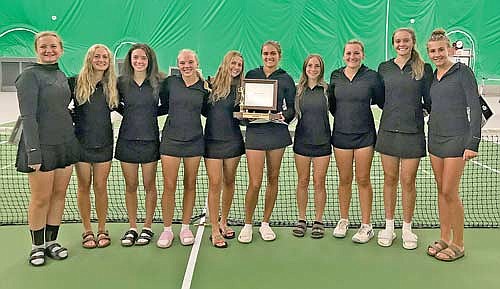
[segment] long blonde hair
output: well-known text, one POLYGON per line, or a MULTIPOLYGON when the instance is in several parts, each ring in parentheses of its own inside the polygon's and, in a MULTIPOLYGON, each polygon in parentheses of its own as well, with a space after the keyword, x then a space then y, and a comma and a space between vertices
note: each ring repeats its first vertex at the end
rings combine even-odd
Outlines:
POLYGON ((424 72, 424 67, 425 63, 417 49, 416 35, 413 29, 404 27, 405 28, 400 28, 394 31, 392 35, 392 43, 394 47, 394 38, 396 33, 402 31, 406 32, 410 34, 413 42, 413 46, 411 52, 411 56, 410 58, 412 62, 411 66, 412 70, 412 76, 415 80, 419 80, 422 79, 424 72))
MULTIPOLYGON (((243 79, 242 75, 244 71, 244 62, 243 57, 241 53, 237 51, 232 50, 227 52, 218 68, 217 72, 212 83, 213 89, 209 99, 210 102, 216 102, 227 97, 230 93, 231 85, 233 82, 233 77, 231 76, 230 69, 231 61, 236 57, 240 57, 242 60, 242 70, 239 76, 235 80, 237 83, 237 88, 242 86, 243 79)), ((239 103, 239 100, 237 99, 236 103, 239 103)))
POLYGON ((308 77, 306 73, 307 65, 309 61, 313 58, 315 58, 319 61, 320 65, 320 73, 318 76, 318 85, 322 86, 324 92, 325 98, 328 102, 327 95, 327 90, 328 86, 324 79, 324 72, 325 68, 323 58, 318 54, 311 54, 306 57, 303 64, 302 73, 299 81, 297 85, 297 91, 295 99, 295 109, 297 118, 301 118, 302 111, 301 113, 300 105, 303 99, 303 95, 305 90, 308 85, 308 77))
POLYGON ((75 91, 77 101, 79 105, 90 102, 90 96, 95 92, 97 81, 95 78, 95 72, 92 63, 96 50, 100 48, 104 49, 108 53, 109 65, 103 75, 101 81, 108 105, 110 109, 117 107, 119 102, 116 82, 116 76, 114 68, 114 60, 113 55, 107 46, 100 44, 95 44, 89 48, 84 59, 82 68, 78 76, 75 91))

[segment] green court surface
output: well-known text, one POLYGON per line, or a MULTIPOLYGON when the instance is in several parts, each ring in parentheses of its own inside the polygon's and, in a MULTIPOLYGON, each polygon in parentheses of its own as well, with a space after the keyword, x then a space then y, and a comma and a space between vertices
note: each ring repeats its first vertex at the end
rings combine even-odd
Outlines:
MULTIPOLYGON (((440 262, 426 255, 425 247, 439 236, 439 231, 435 229, 415 230, 419 237, 419 248, 413 251, 402 249, 400 239, 396 239, 392 247, 383 249, 376 244, 376 237, 367 244, 359 245, 352 243, 350 238, 355 231, 351 229, 346 239, 336 239, 331 236, 331 229, 327 230, 325 238, 318 240, 311 239, 308 234, 301 239, 292 236, 290 228, 276 228, 278 239, 273 242, 265 242, 261 240, 255 227, 253 244, 241 244, 234 240, 229 240, 229 249, 214 249, 208 239, 210 228, 206 226, 197 257, 190 287, 182 287, 184 277, 191 250, 196 247, 182 247, 177 238, 170 249, 157 249, 154 244, 144 247, 121 248, 118 239, 127 228, 126 224, 115 223, 108 226, 113 242, 110 247, 102 249, 83 249, 80 244, 81 224, 66 224, 61 227, 60 241, 69 249, 70 257, 63 261, 48 260, 46 266, 35 268, 28 265, 27 258, 30 247, 29 235, 26 226, 0 226, 0 237, 3 241, 0 250, 1 259, 0 266, 1 289, 35 288, 39 289, 136 288, 191 288, 195 289, 216 288, 248 289, 307 288, 416 288, 454 288, 458 289, 485 288, 498 288, 500 278, 497 271, 500 263, 500 252, 498 248, 500 229, 465 229, 466 254, 464 258, 453 263, 440 262)), ((152 228, 157 232, 162 229, 159 224, 152 228)), ((178 232, 180 227, 176 226, 173 231, 178 232)), ((238 232, 242 227, 234 227, 238 232)))

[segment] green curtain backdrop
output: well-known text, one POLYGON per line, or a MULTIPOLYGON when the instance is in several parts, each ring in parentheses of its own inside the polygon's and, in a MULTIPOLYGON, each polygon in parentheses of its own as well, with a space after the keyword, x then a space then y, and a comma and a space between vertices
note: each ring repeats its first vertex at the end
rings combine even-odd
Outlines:
POLYGON ((390 41, 392 32, 399 27, 412 27, 417 33, 417 43, 426 60, 425 44, 430 33, 436 27, 459 32, 449 36, 454 40, 462 39, 467 46, 474 44, 475 52, 475 69, 477 78, 500 78, 500 62, 497 55, 500 50, 500 2, 496 0, 463 1, 445 0, 286 0, 129 0, 109 1, 87 0, 63 0, 39 1, 27 0, 5 1, 1 0, 0 8, 0 57, 33 57, 33 33, 27 31, 55 30, 63 37, 66 52, 61 60, 62 69, 68 74, 78 73, 87 48, 96 43, 106 44, 116 53, 118 58, 123 58, 130 46, 129 42, 142 42, 150 44, 157 53, 161 68, 166 72, 169 66, 174 66, 178 51, 183 48, 197 50, 204 75, 213 75, 225 52, 232 49, 240 50, 244 54, 246 70, 260 65, 260 45, 266 40, 273 39, 281 42, 283 51, 282 67, 298 81, 303 60, 310 53, 319 53, 324 57, 326 64, 326 75, 341 65, 343 44, 348 40, 355 38, 364 41, 366 50, 366 64, 375 70, 381 61, 394 56, 390 41))

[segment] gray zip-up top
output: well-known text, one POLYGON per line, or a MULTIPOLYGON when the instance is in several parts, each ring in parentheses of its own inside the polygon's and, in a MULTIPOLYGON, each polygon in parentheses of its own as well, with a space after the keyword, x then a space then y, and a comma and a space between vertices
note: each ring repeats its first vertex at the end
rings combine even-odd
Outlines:
POLYGON ((466 148, 477 152, 481 136, 481 111, 477 84, 473 73, 469 67, 461 63, 456 63, 442 76, 441 80, 437 80, 437 69, 434 73, 433 81, 431 85, 430 92, 432 103, 432 108, 428 124, 429 128, 429 134, 444 136, 453 136, 466 135, 468 138, 466 148), (470 108, 470 119, 466 109, 470 108))
POLYGON ((153 89, 147 79, 139 86, 135 81, 129 81, 121 77, 118 80, 118 89, 120 102, 117 110, 123 117, 119 132, 119 138, 129 140, 154 141, 159 139, 158 119, 157 121, 158 111, 159 97, 153 95, 153 89))
POLYGON ((328 106, 323 86, 318 85, 311 89, 308 87, 305 88, 299 105, 301 113, 301 116, 298 120, 295 132, 295 142, 303 144, 320 145, 330 143, 331 130, 328 115, 328 106))
POLYGON ((334 131, 350 134, 357 134, 366 133, 375 129, 373 116, 370 105, 376 104, 383 109, 384 97, 384 90, 382 82, 379 75, 376 71, 370 69, 363 64, 351 81, 345 76, 344 71, 345 67, 340 68, 332 72, 328 91, 329 99, 328 99, 330 111, 334 117, 334 131))
POLYGON ((239 111, 239 106, 235 106, 236 90, 236 85, 231 85, 230 92, 227 98, 221 99, 214 103, 208 103, 207 109, 207 118, 205 128, 205 138, 210 140, 231 141, 238 141, 243 139, 239 124, 239 120, 233 117, 233 112, 239 111))
POLYGON ((111 120, 111 111, 108 105, 106 96, 101 82, 97 83, 95 91, 90 97, 88 101, 83 104, 79 104, 76 98, 75 92, 76 82, 76 78, 72 77, 68 81, 72 92, 72 96, 75 106, 72 114, 75 127, 75 134, 82 146, 86 148, 101 148, 113 144, 113 132, 111 120))
POLYGON ((424 123, 423 108, 430 112, 430 102, 429 91, 432 80, 433 74, 431 66, 427 62, 424 66, 424 72, 423 76, 419 81, 412 77, 411 60, 406 63, 402 69, 391 59, 379 65, 378 70, 383 82, 385 89, 385 100, 380 124, 380 128, 387 131, 407 133, 423 133, 424 123))
POLYGON ((22 134, 25 144, 26 152, 28 156, 28 165, 37 164, 41 163, 41 159, 40 144, 49 145, 56 145, 68 142, 75 137, 72 121, 68 107, 71 100, 71 95, 66 76, 60 71, 57 63, 55 64, 31 64, 20 74, 16 80, 17 93, 23 128, 22 134))
POLYGON ((204 83, 201 79, 190 87, 186 86, 184 81, 181 76, 169 76, 163 83, 160 93, 161 103, 160 114, 168 114, 162 133, 162 138, 166 138, 179 141, 191 141, 203 137, 203 130, 201 122, 201 115, 206 115, 208 92, 204 87, 204 83))

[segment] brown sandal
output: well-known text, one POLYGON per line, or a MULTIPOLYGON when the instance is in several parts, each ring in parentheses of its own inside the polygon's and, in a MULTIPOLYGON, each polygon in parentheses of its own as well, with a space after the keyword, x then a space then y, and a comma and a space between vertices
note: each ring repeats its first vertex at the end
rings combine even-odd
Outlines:
POLYGON ((436 240, 438 241, 434 241, 433 244, 430 244, 427 249, 427 254, 430 256, 434 257, 436 254, 445 249, 448 248, 449 245, 443 240, 436 240), (431 252, 430 249, 434 250, 434 252, 431 252))
POLYGON ((460 248, 454 244, 450 244, 447 248, 440 251, 435 255, 435 258, 441 261, 450 262, 455 261, 465 256, 465 250, 460 248), (445 256, 438 255, 441 254, 445 256))
POLYGON ((88 249, 92 249, 97 247, 97 245, 94 233, 91 231, 87 231, 82 234, 82 247, 88 249))
POLYGON ((109 236, 109 232, 106 230, 102 231, 98 231, 97 236, 97 247, 100 248, 104 248, 110 245, 111 243, 111 239, 109 236))

